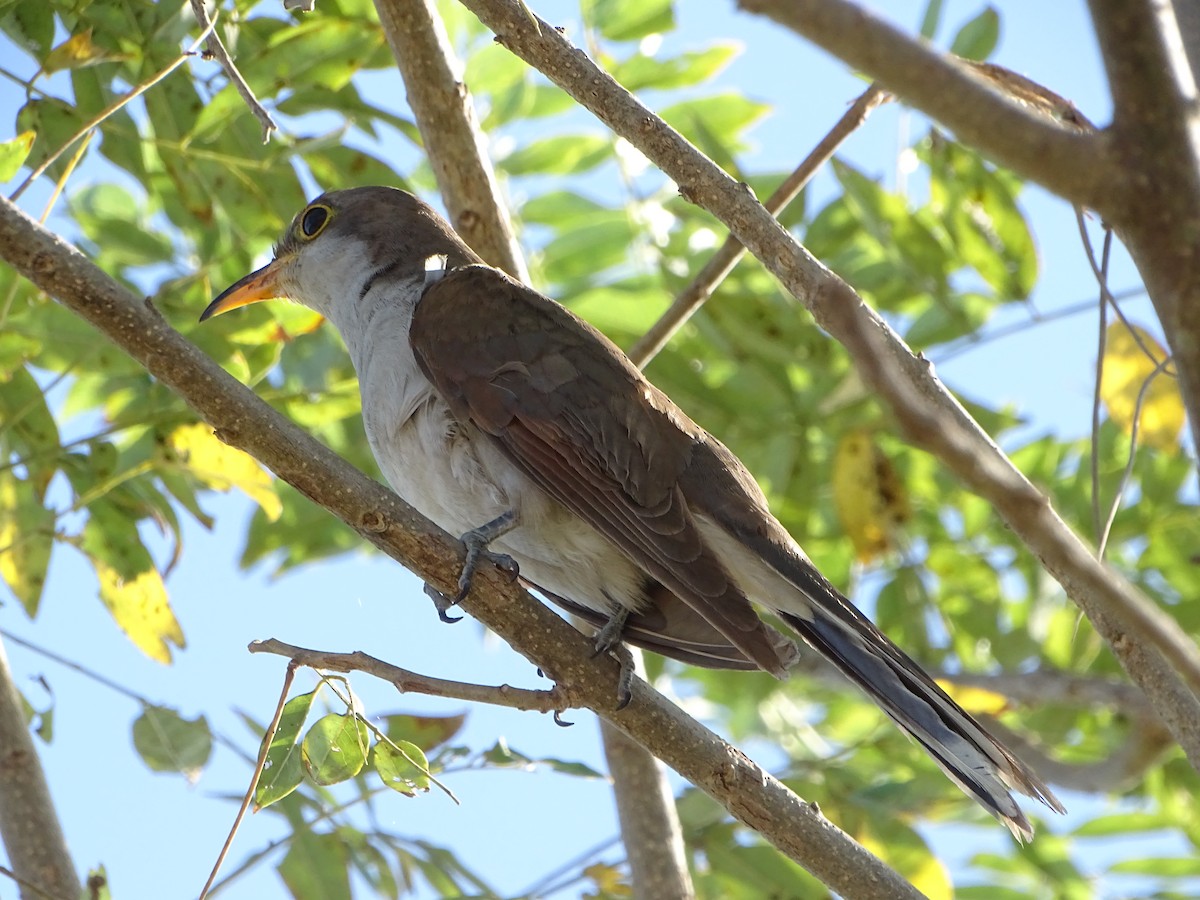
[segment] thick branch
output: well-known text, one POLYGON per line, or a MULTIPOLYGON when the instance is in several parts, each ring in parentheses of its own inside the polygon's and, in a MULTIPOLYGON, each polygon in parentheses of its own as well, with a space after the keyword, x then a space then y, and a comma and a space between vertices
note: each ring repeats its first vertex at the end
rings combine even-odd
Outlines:
MULTIPOLYGON (((0 198, 0 254, 24 277, 86 319, 183 399, 229 443, 253 455, 282 478, 356 530, 363 537, 443 592, 453 590, 463 561, 463 546, 402 502, 395 494, 367 477, 266 404, 173 329, 148 303, 139 301, 76 250, 6 201, 0 198)), ((842 895, 866 898, 919 897, 910 884, 745 756, 636 678, 629 707, 616 711, 618 664, 610 657, 595 657, 589 640, 491 566, 482 568, 463 607, 592 709, 713 797, 733 815, 842 895)))
POLYGON ((0 802, 0 834, 23 900, 42 900, 46 897, 59 898, 74 898, 80 895, 80 885, 68 852, 61 827, 25 716, 19 693, 13 681, 4 648, 0 643, 0 802))
POLYGON ((1101 135, 1089 135, 1055 123, 1006 96, 964 62, 941 53, 848 0, 738 0, 742 9, 769 17, 822 47, 854 68, 864 72, 900 98, 954 131, 958 137, 1023 176, 1038 182, 1075 203, 1107 213, 1117 205, 1124 180, 1101 135))
POLYGON ((1091 11, 1114 98, 1113 146, 1137 191, 1106 216, 1127 246, 1144 280, 1172 352, 1181 392, 1188 410, 1194 445, 1200 446, 1200 263, 1194 250, 1200 229, 1200 91, 1184 45, 1199 38, 1194 32, 1200 15, 1191 10, 1182 23, 1188 30, 1182 33, 1171 4, 1144 0, 1091 0, 1091 11))
POLYGON ((375 0, 378 14, 407 90, 407 98, 423 140, 428 157, 455 230, 484 260, 526 283, 528 274, 483 143, 486 139, 476 117, 474 106, 433 0, 375 0))
POLYGON ((932 452, 978 494, 988 500, 1088 616, 1196 766, 1200 769, 1200 703, 1186 685, 1200 691, 1200 653, 1179 626, 1120 575, 1097 561, 1083 543, 1052 509, 1048 500, 1010 462, 935 376, 927 360, 916 357, 896 334, 845 284, 799 246, 749 193, 633 97, 552 27, 529 28, 526 9, 510 0, 461 0, 515 53, 540 70, 674 179, 682 195, 713 213, 812 312, 818 323, 846 347, 867 384, 890 404, 911 442, 932 452), (1173 665, 1186 684, 1171 671, 1173 665))

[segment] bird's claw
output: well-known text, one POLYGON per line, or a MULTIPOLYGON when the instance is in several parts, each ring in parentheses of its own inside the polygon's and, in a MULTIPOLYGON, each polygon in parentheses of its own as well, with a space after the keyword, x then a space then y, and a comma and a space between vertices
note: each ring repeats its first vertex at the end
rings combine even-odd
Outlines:
POLYGON ((616 659, 620 667, 617 689, 617 711, 624 710, 632 700, 632 684, 635 673, 635 666, 632 655, 622 641, 624 628, 630 612, 627 608, 617 608, 608 621, 595 635, 593 657, 610 652, 616 659))
POLYGON ((553 710, 553 722, 560 727, 572 727, 575 723, 567 721, 562 718, 562 711, 558 710, 553 710))
POLYGON ((472 582, 481 560, 486 558, 507 573, 512 581, 518 576, 518 567, 516 561, 508 555, 491 553, 487 549, 491 542, 512 530, 516 525, 516 516, 511 511, 503 514, 492 521, 462 535, 460 539, 464 545, 466 551, 464 564, 458 580, 458 591, 453 601, 456 604, 461 602, 470 592, 472 582))
POLYGON ((458 580, 458 591, 453 600, 453 604, 458 604, 469 594, 475 574, 481 561, 486 559, 491 562, 508 576, 510 581, 515 581, 519 573, 519 566, 510 555, 493 553, 487 550, 485 545, 479 545, 465 541, 467 545, 467 552, 466 559, 458 580))
POLYGON ((459 601, 446 595, 429 584, 425 584, 424 591, 433 602, 440 620, 445 623, 451 624, 462 620, 463 616, 448 616, 448 610, 456 605, 459 601))

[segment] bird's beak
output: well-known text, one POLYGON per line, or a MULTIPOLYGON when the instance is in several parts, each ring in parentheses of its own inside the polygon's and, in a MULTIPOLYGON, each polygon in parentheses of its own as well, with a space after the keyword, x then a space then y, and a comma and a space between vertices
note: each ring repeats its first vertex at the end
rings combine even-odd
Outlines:
POLYGON ((200 317, 201 322, 228 311, 254 303, 281 297, 278 277, 286 258, 277 258, 267 265, 241 279, 221 293, 203 312, 200 317))

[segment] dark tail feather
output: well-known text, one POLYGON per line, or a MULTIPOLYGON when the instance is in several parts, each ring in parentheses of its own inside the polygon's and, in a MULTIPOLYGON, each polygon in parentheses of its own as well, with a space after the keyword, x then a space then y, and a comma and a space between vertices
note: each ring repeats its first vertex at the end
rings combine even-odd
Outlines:
POLYGON ((833 611, 814 605, 814 619, 808 620, 789 612, 777 611, 784 621, 863 690, 908 734, 918 741, 955 783, 1004 823, 1018 840, 1030 840, 1034 830, 1009 792, 1010 788, 1038 800, 1059 813, 1066 810, 1042 781, 955 702, 936 683, 866 618, 846 602, 833 611))

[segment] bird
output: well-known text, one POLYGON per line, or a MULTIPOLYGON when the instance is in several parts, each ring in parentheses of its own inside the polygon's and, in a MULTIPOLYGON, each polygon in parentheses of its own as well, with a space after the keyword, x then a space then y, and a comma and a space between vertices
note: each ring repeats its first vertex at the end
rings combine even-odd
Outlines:
POLYGON ((956 702, 826 579, 769 509, 764 493, 738 458, 655 387, 614 343, 564 306, 483 262, 433 208, 412 194, 393 187, 367 186, 323 193, 296 215, 265 266, 237 281, 209 304, 200 321, 252 303, 284 297, 317 311, 339 331, 359 379, 365 434, 382 474, 401 498, 467 546, 467 559, 455 598, 433 593, 441 615, 468 591, 474 566, 489 554, 513 567, 523 583, 594 627, 597 651, 616 649, 626 642, 696 666, 764 671, 782 679, 799 656, 798 636, 856 684, 968 794, 1024 841, 1034 830, 1011 792, 1023 793, 1061 814, 1066 810, 1044 782, 956 702), (792 632, 791 637, 764 621, 757 608, 769 610, 792 632))

